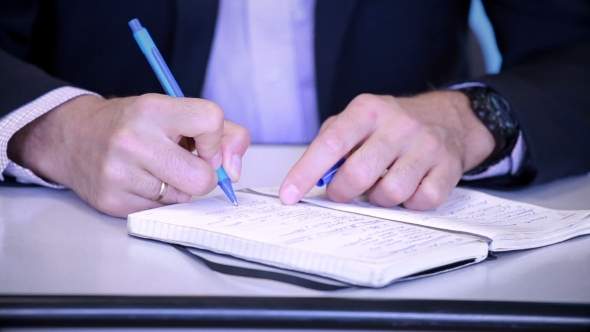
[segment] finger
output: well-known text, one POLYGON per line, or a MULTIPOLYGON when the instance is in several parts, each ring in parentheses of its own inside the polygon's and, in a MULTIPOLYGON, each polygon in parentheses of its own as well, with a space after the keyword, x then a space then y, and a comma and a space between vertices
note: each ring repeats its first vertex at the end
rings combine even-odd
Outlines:
POLYGON ((380 206, 389 207, 398 205, 406 201, 414 194, 423 178, 425 177, 429 170, 433 168, 440 153, 436 151, 429 151, 427 146, 421 145, 417 145, 406 153, 398 157, 380 181, 369 191, 368 196, 371 203, 380 206))
POLYGON ((281 186, 279 196, 283 204, 296 204, 332 166, 358 144, 369 136, 374 130, 379 117, 374 109, 363 110, 364 104, 351 102, 351 104, 317 136, 300 159, 290 171, 281 186))
MULTIPOLYGON (((217 177, 213 168, 208 162, 204 160, 183 148, 171 140, 164 140, 153 138, 152 142, 144 142, 151 148, 136 152, 139 156, 139 167, 146 170, 156 178, 166 182, 173 187, 189 195, 203 195, 213 190, 216 187, 217 177)), ((155 187, 152 183, 152 193, 159 183, 155 187)))
POLYGON ((416 191, 410 198, 403 203, 404 207, 413 210, 426 210, 434 208, 442 204, 448 197, 453 189, 459 181, 462 173, 460 163, 452 160, 447 161, 433 167, 421 182, 416 191))
POLYGON ((230 178, 234 183, 240 179, 242 167, 242 158, 250 144, 251 138, 247 129, 230 121, 225 121, 224 132, 222 139, 222 146, 223 166, 230 178))
MULTIPOLYGON (((157 197, 162 189, 162 184, 166 183, 144 170, 139 170, 135 176, 133 182, 125 189, 129 192, 148 199, 153 199, 157 197)), ((164 190, 165 190, 164 194, 158 201, 163 204, 174 204, 187 202, 191 197, 191 195, 181 191, 169 184, 167 184, 164 190)))
POLYGON ((208 102, 201 110, 199 119, 202 120, 206 118, 207 125, 206 130, 201 129, 199 135, 184 135, 194 138, 194 143, 195 149, 200 157, 211 164, 214 169, 221 167, 222 163, 221 142, 224 129, 224 115, 222 110, 216 103, 208 102))
POLYGON ((223 113, 220 107, 214 103, 203 99, 191 98, 174 98, 166 96, 154 94, 148 94, 137 98, 133 105, 134 108, 142 110, 143 114, 147 113, 157 126, 163 130, 166 136, 176 142, 179 142, 182 137, 192 137, 195 141, 195 147, 200 157, 211 163, 214 168, 218 168, 221 164, 222 159, 220 151, 223 128, 223 113))
POLYGON ((395 144, 396 140, 394 134, 397 131, 389 127, 387 131, 377 132, 363 143, 357 150, 348 157, 346 161, 340 168, 328 186, 327 191, 328 198, 336 202, 347 202, 361 195, 376 183, 384 172, 394 161, 397 157, 403 145, 395 144))
POLYGON ((155 201, 127 192, 122 192, 119 194, 112 194, 108 196, 108 198, 101 201, 96 204, 93 204, 97 209, 107 214, 118 217, 125 218, 130 214, 136 212, 163 206, 162 202, 155 201))

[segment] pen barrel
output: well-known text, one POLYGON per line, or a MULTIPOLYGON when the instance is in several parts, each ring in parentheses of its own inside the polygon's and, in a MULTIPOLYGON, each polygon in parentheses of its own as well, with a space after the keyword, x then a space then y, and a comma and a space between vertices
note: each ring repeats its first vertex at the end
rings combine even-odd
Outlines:
POLYGON ((326 172, 324 176, 316 183, 316 186, 321 187, 322 187, 330 183, 338 170, 346 160, 346 159, 347 158, 343 157, 330 169, 326 172))
POLYGON ((135 39, 145 56, 167 94, 173 97, 185 97, 174 79, 168 67, 148 32, 144 27, 133 33, 135 39))

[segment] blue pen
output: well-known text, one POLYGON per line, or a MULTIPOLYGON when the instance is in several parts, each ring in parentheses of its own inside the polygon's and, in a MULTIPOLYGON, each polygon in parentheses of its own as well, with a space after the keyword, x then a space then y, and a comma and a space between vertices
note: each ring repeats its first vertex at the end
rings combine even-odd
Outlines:
MULTIPOLYGON (((172 97, 185 97, 181 90, 160 53, 146 29, 141 24, 138 19, 133 19, 128 23, 133 33, 134 37, 167 94, 172 97)), ((238 205, 236 196, 232 186, 231 181, 227 175, 223 167, 219 167, 216 171, 219 186, 234 205, 238 205)))
POLYGON ((346 160, 346 159, 347 158, 343 157, 331 168, 327 171, 323 177, 317 182, 316 186, 321 187, 325 186, 326 185, 331 182, 332 179, 336 172, 346 160))

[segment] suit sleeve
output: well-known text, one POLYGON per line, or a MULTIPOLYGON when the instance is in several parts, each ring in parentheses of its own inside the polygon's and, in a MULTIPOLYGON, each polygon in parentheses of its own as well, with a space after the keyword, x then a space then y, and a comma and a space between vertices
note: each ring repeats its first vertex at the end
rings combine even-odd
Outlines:
POLYGON ((40 69, 17 58, 0 49, 0 80, 0 117, 4 116, 16 109, 41 96, 55 89, 66 86, 72 85, 50 76, 40 69))
POLYGON ((39 68, 27 62, 27 57, 31 47, 30 42, 33 37, 33 32, 39 9, 38 1, 26 0, 0 0, 0 118, 12 111, 52 90, 69 84, 51 76, 39 68))
POLYGON ((582 174, 590 171, 590 2, 583 0, 520 0, 514 1, 484 0, 485 9, 493 25, 498 45, 503 58, 502 68, 499 74, 482 77, 477 80, 494 88, 508 100, 520 124, 529 155, 529 164, 516 182, 530 182, 541 183, 568 176, 582 174))
MULTIPOLYGON (((31 172, 11 162, 6 155, 7 143, 15 131, 52 108, 53 104, 57 105, 66 100, 65 92, 76 89, 66 88, 69 84, 51 76, 36 66, 26 61, 30 50, 34 27, 39 9, 38 1, 30 0, 0 0, 0 173, 0 185, 15 184, 13 176, 19 181, 59 187, 45 182, 31 172), (8 175, 8 179, 3 176, 8 175)), ((69 92, 69 98, 80 95, 79 91, 69 92)))

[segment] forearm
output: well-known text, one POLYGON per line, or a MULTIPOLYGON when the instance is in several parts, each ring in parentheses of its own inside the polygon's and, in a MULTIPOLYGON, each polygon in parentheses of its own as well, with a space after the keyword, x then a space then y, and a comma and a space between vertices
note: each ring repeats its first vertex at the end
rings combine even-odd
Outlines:
MULTIPOLYGON (((61 187, 54 183, 42 178, 40 173, 34 167, 30 168, 30 163, 25 162, 24 155, 26 152, 35 153, 29 150, 24 143, 25 133, 29 131, 31 126, 29 124, 42 117, 47 113, 70 100, 79 96, 84 95, 93 94, 85 90, 69 87, 63 87, 52 91, 38 98, 15 110, 1 119, 0 120, 0 180, 4 180, 4 175, 10 175, 15 177, 19 182, 28 183, 32 183, 52 187, 61 187)), ((40 139, 46 139, 44 136, 40 139)))

